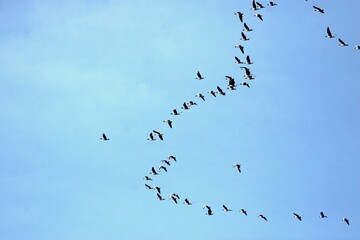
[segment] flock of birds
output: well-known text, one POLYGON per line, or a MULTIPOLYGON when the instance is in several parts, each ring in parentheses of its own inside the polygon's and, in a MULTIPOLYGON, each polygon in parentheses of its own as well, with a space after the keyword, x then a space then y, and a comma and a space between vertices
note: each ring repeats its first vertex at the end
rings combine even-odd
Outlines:
MULTIPOLYGON (((167 168, 177 161, 176 156, 170 155, 161 161, 162 164, 158 167, 151 167, 149 174, 155 177, 162 172, 167 172, 167 168)), ((237 15, 241 23, 243 23, 244 28, 241 34, 241 41, 246 42, 251 39, 246 36, 245 32, 249 32, 253 31, 244 20, 244 14, 241 12, 236 12, 233 14, 237 15)), ((236 85, 234 77, 226 75, 225 78, 228 82, 227 89, 235 91, 237 86, 243 86, 250 88, 249 82, 243 81, 236 85)), ((160 132, 156 130, 152 130, 149 134, 147 140, 152 141, 158 140, 163 141, 165 136, 160 132)), ((157 198, 161 201, 167 200, 161 195, 163 194, 159 186, 152 186, 145 182, 145 188, 149 190, 155 190, 157 198)), ((241 66, 240 68, 245 71, 244 79, 248 80, 254 80, 255 76, 251 71, 249 67, 241 66)), ((218 85, 215 90, 209 90, 207 93, 215 97, 219 95, 225 96, 227 94, 218 85)), ((243 62, 235 55, 235 63, 242 65, 251 65, 253 62, 248 54, 243 62)), ((266 7, 257 1, 253 0, 250 10, 254 11, 258 11, 266 7)), ((181 107, 182 110, 188 110, 193 106, 197 105, 197 103, 193 101, 184 102, 181 107)), ((175 193, 171 193, 168 198, 176 204, 178 204, 180 199, 181 199, 179 195, 175 193)), ((202 208, 206 210, 206 215, 215 215, 210 205, 204 205, 202 208)), ((335 38, 337 35, 333 35, 329 27, 327 27, 327 33, 326 38, 335 38)), ((245 54, 245 48, 240 43, 234 47, 240 50, 242 54, 245 54)), ((170 115, 177 116, 183 114, 179 110, 173 109, 170 115)), ((325 13, 324 9, 313 5, 315 11, 321 14, 325 13)), ((236 163, 232 166, 241 174, 241 163, 236 163)), ((201 93, 198 93, 194 96, 206 102, 205 95, 201 93)), ((198 70, 195 79, 200 80, 206 79, 198 70)), ((167 124, 171 129, 173 126, 173 121, 169 119, 162 121, 167 124)), ((297 213, 293 213, 293 217, 300 221, 303 221, 301 215, 297 213)), ((188 198, 184 198, 183 204, 188 205, 194 204, 188 198)), ((338 37, 339 45, 344 47, 349 45, 339 38, 338 37)), ((263 14, 257 13, 253 15, 263 22, 263 14)), ((222 204, 222 210, 225 212, 229 212, 233 210, 222 204)), ((266 6, 273 7, 278 6, 275 2, 270 1, 266 6)), ((257 217, 265 221, 268 221, 264 214, 259 214, 257 217)), ((319 218, 323 219, 328 217, 324 212, 320 212, 319 218)), ((143 179, 148 182, 153 182, 152 178, 146 175, 143 179)), ((239 212, 246 216, 248 215, 246 209, 240 209, 239 212)), ((104 133, 100 139, 105 141, 110 140, 104 133)), ((350 226, 350 221, 345 217, 341 220, 350 226)), ((360 46, 356 45, 355 49, 360 51, 360 46)))

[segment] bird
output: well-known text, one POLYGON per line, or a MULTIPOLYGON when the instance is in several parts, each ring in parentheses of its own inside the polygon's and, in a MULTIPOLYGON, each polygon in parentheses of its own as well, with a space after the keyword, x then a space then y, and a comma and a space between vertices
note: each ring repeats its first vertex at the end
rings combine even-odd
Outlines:
POLYGON ((169 200, 170 199, 173 200, 177 205, 177 200, 174 196, 170 196, 169 200))
POLYGON ((332 35, 332 34, 329 27, 327 27, 327 35, 324 37, 329 38, 335 38, 336 35, 332 35))
POLYGON ((342 222, 343 221, 348 225, 350 225, 349 220, 346 218, 342 218, 342 222))
POLYGON ((342 40, 339 38, 338 37, 339 45, 340 46, 348 46, 348 44, 347 44, 342 40))
POLYGON ((107 138, 108 137, 104 134, 106 133, 103 133, 101 138, 100 139, 104 141, 107 141, 111 139, 107 138))
POLYGON ((228 208, 224 205, 222 205, 223 207, 223 211, 225 212, 232 211, 232 210, 228 208))
POLYGON ((239 12, 235 12, 234 15, 238 15, 240 21, 243 22, 243 13, 239 12))
POLYGON ((240 174, 241 172, 241 164, 236 163, 236 164, 233 165, 233 169, 234 168, 236 167, 240 174))
POLYGON ((203 78, 201 74, 198 70, 196 79, 199 80, 205 79, 204 78, 204 76, 203 78))
POLYGON ((207 208, 207 212, 206 215, 213 215, 213 213, 210 206, 206 205, 203 206, 203 209, 206 208, 207 208))
POLYGON ((314 10, 314 11, 324 14, 324 9, 318 8, 320 7, 313 6, 314 10))
POLYGON ((170 162, 171 161, 165 160, 161 160, 161 162, 163 162, 169 166, 171 165, 170 162))
POLYGON ((172 110, 174 111, 170 114, 175 115, 180 115, 182 113, 180 113, 175 109, 172 110))
POLYGON ((155 141, 156 140, 152 132, 149 134, 149 138, 146 139, 150 141, 155 141))
POLYGON ((243 67, 241 68, 245 70, 246 78, 247 80, 248 77, 252 77, 253 75, 252 73, 251 75, 250 69, 246 67, 243 67))
POLYGON ((225 76, 225 78, 229 81, 228 85, 229 87, 228 89, 232 90, 236 90, 236 86, 235 79, 233 77, 229 76, 225 76))
POLYGON ((165 172, 167 172, 167 168, 164 166, 159 166, 158 169, 158 170, 160 173, 162 168, 165 172))
POLYGON ((254 30, 252 29, 250 29, 246 23, 244 23, 244 29, 242 30, 249 32, 254 30))
POLYGON ((171 196, 173 196, 178 199, 180 199, 179 195, 174 193, 172 193, 171 196))
POLYGON ((192 204, 186 197, 183 203, 183 204, 188 205, 192 205, 192 204))
POLYGON ((161 188, 157 186, 156 186, 151 189, 157 190, 158 194, 161 194, 161 188))
POLYGON ((235 45, 235 48, 239 48, 242 53, 244 54, 244 47, 241 45, 235 45))
POLYGON ((217 93, 222 95, 225 96, 226 95, 224 91, 223 93, 223 91, 218 85, 217 88, 218 92, 217 93))
POLYGON ((167 119, 167 120, 162 121, 165 122, 170 126, 168 127, 172 128, 172 121, 167 119))
POLYGON ((250 56, 248 55, 247 54, 246 60, 246 64, 251 65, 249 64, 253 64, 254 63, 250 60, 250 56))
POLYGON ((357 45, 353 48, 356 50, 360 50, 360 45, 357 45))
POLYGON ((156 168, 152 167, 150 174, 154 175, 158 175, 158 174, 155 169, 156 168))
POLYGON ((301 216, 295 213, 293 213, 294 217, 298 219, 299 221, 303 221, 302 220, 301 216))
POLYGON ((247 87, 250 88, 250 85, 246 82, 242 82, 238 85, 242 85, 247 87))
POLYGON ((190 100, 187 104, 190 106, 198 105, 197 104, 197 103, 190 100))
POLYGON ((186 110, 190 109, 188 105, 184 102, 181 108, 182 109, 186 110))
POLYGON ((145 184, 146 189, 150 189, 149 190, 153 188, 147 184, 145 184))
POLYGON ((211 94, 215 97, 216 97, 216 93, 212 90, 208 91, 207 93, 211 94))
POLYGON ((142 179, 149 181, 153 181, 150 177, 146 176, 142 179))
POLYGON ((247 216, 247 214, 246 210, 242 209, 241 208, 240 212, 247 216))
POLYGON ((240 38, 240 40, 245 41, 251 40, 249 39, 251 38, 247 38, 247 36, 242 32, 241 33, 242 38, 240 38))
POLYGON ((161 138, 159 139, 163 141, 163 134, 155 130, 153 130, 153 134, 154 132, 157 136, 158 134, 158 137, 161 138))
POLYGON ((261 214, 258 216, 258 217, 266 221, 268 221, 266 217, 261 214))
POLYGON ((249 10, 254 10, 255 11, 260 9, 258 8, 256 3, 255 0, 253 0, 252 3, 252 8, 249 10))
POLYGON ((329 218, 322 212, 320 212, 320 218, 329 218))
POLYGON ((242 62, 236 55, 235 58, 236 62, 234 63, 240 64, 244 64, 244 62, 242 62))
POLYGON ((157 196, 159 200, 166 200, 158 193, 157 192, 157 196))
POLYGON ((205 98, 203 94, 199 93, 194 96, 200 98, 204 101, 205 101, 205 98))
POLYGON ((175 156, 171 155, 170 154, 167 158, 170 160, 174 160, 176 163, 177 160, 175 156))
POLYGON ((277 4, 271 1, 266 5, 271 6, 277 6, 277 4))
POLYGON ((259 8, 260 9, 265 8, 263 5, 256 1, 256 3, 259 8))
POLYGON ((262 15, 260 14, 256 14, 253 16, 258 17, 262 22, 263 20, 262 15))

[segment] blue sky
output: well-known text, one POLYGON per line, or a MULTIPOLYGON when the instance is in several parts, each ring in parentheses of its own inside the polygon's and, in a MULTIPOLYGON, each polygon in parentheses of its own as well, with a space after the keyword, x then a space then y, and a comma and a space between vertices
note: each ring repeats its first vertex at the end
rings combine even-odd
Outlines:
POLYGON ((3 239, 53 240, 132 239, 295 239, 355 239, 360 235, 359 146, 360 139, 359 80, 360 52, 353 49, 360 41, 358 26, 360 11, 353 0, 344 5, 342 1, 276 1, 280 6, 262 9, 263 23, 253 16, 250 0, 244 1, 162 1, 125 0, 119 1, 60 1, 28 0, 24 1, 0 1, 0 121, 1 127, 0 154, 0 231, 3 239), (240 83, 244 74, 234 62, 234 55, 243 59, 249 54, 255 63, 250 67, 257 79, 250 82, 251 89, 240 87, 235 91, 226 91, 227 95, 214 98, 206 92, 219 86, 226 90, 225 75, 231 75, 240 83), (152 166, 159 167, 162 159, 171 154, 179 160, 148 184, 161 187, 163 198, 174 192, 195 202, 192 206, 157 200, 155 191, 145 189, 143 177, 149 173, 152 166), (243 28, 234 11, 243 11, 245 21, 254 31, 247 34, 251 40, 243 44, 239 39, 243 28), (178 116, 170 115, 171 111, 191 99, 199 104, 178 116), (325 39, 327 26, 350 46, 339 48, 337 39, 325 39), (153 129, 163 132, 165 140, 152 142, 145 140, 153 129), (204 204, 211 205, 214 216, 205 216, 204 204), (245 46, 246 56, 233 46, 240 43, 245 46), (324 8, 325 14, 315 13, 312 4, 324 8), (241 175, 231 166, 235 163, 242 163, 241 175), (194 97, 199 91, 205 95, 206 103, 194 97), (206 79, 200 81, 194 80, 199 69, 206 79), (107 143, 99 140, 103 132, 111 139, 107 143), (173 130, 162 121, 166 119, 173 119, 173 130), (292 217, 294 211, 303 217, 302 223, 292 217), (227 213, 222 212, 222 203, 234 210, 227 213), (266 223, 256 217, 262 213, 270 220, 266 223), (319 219, 320 210, 328 215, 329 219, 319 219), (242 208, 246 209, 249 216, 245 217, 238 212, 242 208), (344 216, 350 220, 350 227, 341 221, 344 216))

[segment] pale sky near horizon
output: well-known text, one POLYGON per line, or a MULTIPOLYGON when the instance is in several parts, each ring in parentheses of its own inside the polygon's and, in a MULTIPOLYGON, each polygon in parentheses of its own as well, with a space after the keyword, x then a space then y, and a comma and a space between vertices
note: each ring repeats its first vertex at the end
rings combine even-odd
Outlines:
POLYGON ((262 8, 263 22, 256 18, 251 10, 251 0, 209 0, 199 1, 90 0, 56 1, 34 0, 12 1, 0 0, 0 118, 1 130, 0 147, 0 238, 5 240, 180 239, 277 239, 356 240, 360 234, 360 161, 360 81, 360 50, 354 50, 355 45, 360 45, 360 11, 353 0, 347 2, 318 0, 276 1, 279 6, 262 8), (245 61, 246 54, 255 62, 250 68, 256 79, 249 82, 250 88, 239 86, 235 92, 226 89, 225 75, 234 76, 237 83, 244 81, 244 73, 235 62, 234 55, 245 61), (177 160, 151 182, 142 179, 168 155, 177 155, 177 160), (252 39, 247 42, 239 41, 243 25, 235 15, 236 10, 244 13, 244 20, 254 31, 245 34, 252 39), (181 116, 171 116, 171 110, 190 100, 198 103, 189 110, 181 110, 181 116), (164 141, 146 141, 152 129, 164 133, 164 141), (158 201, 155 190, 146 190, 144 183, 160 187, 165 201, 158 201), (215 90, 217 85, 226 91, 226 96, 213 97, 206 91, 215 90), (178 193, 181 198, 178 205, 169 200, 170 193, 178 193), (212 206, 215 215, 207 217, 204 204, 212 206), (325 38, 327 26, 336 36, 334 40, 325 38), (325 14, 314 12, 313 5, 325 8, 325 14), (245 55, 233 46, 237 44, 245 45, 245 55), (205 94, 206 102, 194 97, 198 92, 205 94), (232 166, 241 162, 242 173, 238 173, 232 166), (194 202, 190 207, 182 204, 185 197, 194 202), (337 38, 344 40, 349 46, 340 48, 337 38), (206 78, 201 81, 195 79, 197 70, 206 78), (172 130, 164 122, 165 118, 173 120, 172 130), (99 139, 104 132, 111 140, 104 142, 99 139), (293 218, 294 211, 303 217, 301 222, 293 218), (265 222, 258 218, 259 213, 265 215, 269 221, 265 222), (234 211, 222 212, 223 203, 234 211), (247 217, 238 212, 242 207, 248 211, 247 217), (321 211, 328 215, 327 219, 318 218, 321 211), (340 220, 344 217, 350 220, 349 226, 340 220))

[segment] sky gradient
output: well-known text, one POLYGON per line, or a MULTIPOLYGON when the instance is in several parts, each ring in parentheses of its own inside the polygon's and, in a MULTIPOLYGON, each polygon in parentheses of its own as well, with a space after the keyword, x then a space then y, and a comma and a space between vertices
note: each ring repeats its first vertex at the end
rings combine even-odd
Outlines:
POLYGON ((344 1, 276 1, 277 7, 262 9, 263 22, 253 16, 250 0, 158 1, 131 0, 55 1, 36 0, 14 1, 0 1, 0 120, 1 130, 0 147, 0 232, 3 240, 83 240, 148 239, 277 239, 356 240, 360 235, 360 161, 360 93, 360 52, 353 49, 360 44, 360 11, 355 0, 344 1), (241 83, 244 73, 234 61, 234 55, 244 60, 247 54, 255 63, 250 67, 257 79, 249 82, 251 88, 240 87, 235 91, 226 90, 225 75, 230 75, 241 83), (149 183, 142 179, 168 155, 175 155, 179 160, 149 183), (254 31, 246 34, 252 39, 244 44, 239 40, 243 25, 235 15, 236 10, 243 12, 245 21, 254 31), (198 105, 176 117, 169 114, 188 100, 196 101, 198 105), (327 26, 350 46, 340 47, 337 40, 324 38, 327 26), (164 133, 165 140, 152 142, 145 140, 153 129, 164 133), (157 200, 155 190, 145 190, 144 183, 161 187, 165 201, 157 200), (218 86, 227 91, 225 96, 213 97, 205 92, 218 86), (172 192, 179 194, 181 199, 178 205, 167 199, 172 192), (204 204, 211 205, 214 216, 205 216, 204 204), (235 47, 236 43, 245 45, 245 56, 235 47), (293 211, 304 217, 301 223, 292 217, 293 211), (312 5, 324 8, 325 14, 314 12, 312 5), (194 97, 199 91, 205 95, 205 102, 194 97), (228 213, 222 212, 222 203, 234 210, 228 213), (165 119, 173 119, 173 130, 164 123, 165 119), (191 206, 182 205, 184 197, 195 203, 191 206), (241 175, 231 166, 241 162, 241 175), (206 78, 201 81, 195 80, 197 70, 206 78), (99 139, 104 132, 111 140, 104 142, 99 139), (321 211, 328 215, 329 219, 318 219, 321 211), (263 213, 269 221, 265 222, 256 217, 263 213), (242 207, 248 211, 247 217, 238 212, 242 207), (341 221, 344 216, 350 220, 350 227, 341 221))

